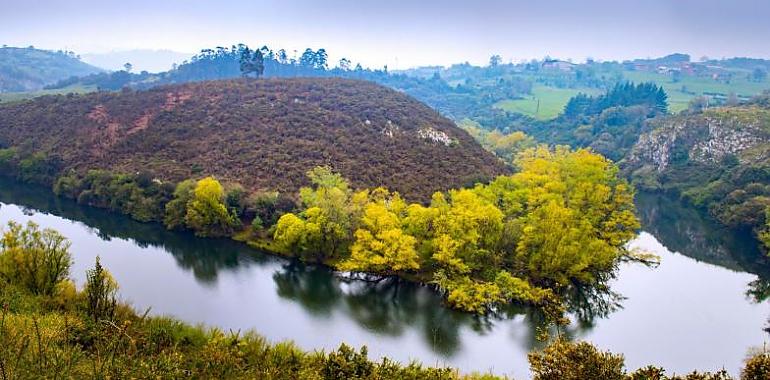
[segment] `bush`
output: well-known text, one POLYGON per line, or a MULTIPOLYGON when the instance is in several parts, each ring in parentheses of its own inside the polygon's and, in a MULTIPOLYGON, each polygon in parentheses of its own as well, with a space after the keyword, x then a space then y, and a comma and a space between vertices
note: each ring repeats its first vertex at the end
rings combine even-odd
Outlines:
POLYGON ((117 284, 109 272, 101 266, 99 257, 97 256, 94 268, 86 272, 87 281, 84 291, 86 302, 86 312, 95 322, 104 319, 110 320, 114 318, 117 302, 116 296, 118 287, 117 284))
POLYGON ((264 229, 264 225, 262 220, 259 216, 255 216, 251 224, 252 232, 257 233, 263 230, 264 229))
POLYGON ((770 353, 766 352, 761 352, 751 357, 747 360, 744 368, 741 373, 741 380, 765 380, 770 379, 770 353))
POLYGON ((17 284, 23 287, 31 293, 49 296, 54 295, 58 285, 68 277, 72 261, 69 251, 70 244, 65 237, 53 230, 49 229, 40 230, 36 223, 30 222, 24 227, 20 224, 13 222, 9 222, 7 230, 0 239, 0 276, 9 283, 17 284))
POLYGON ((601 351, 589 343, 585 342, 572 343, 559 338, 541 352, 529 353, 528 358, 533 376, 533 380, 583 380, 587 379, 620 380, 625 379, 624 362, 623 356, 601 351))

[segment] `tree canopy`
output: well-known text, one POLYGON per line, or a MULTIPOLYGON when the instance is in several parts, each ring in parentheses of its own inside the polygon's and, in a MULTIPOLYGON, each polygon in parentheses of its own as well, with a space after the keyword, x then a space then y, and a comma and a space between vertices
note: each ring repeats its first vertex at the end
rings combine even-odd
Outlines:
POLYGON ((362 271, 385 275, 412 274, 431 280, 445 293, 449 304, 463 310, 482 313, 514 301, 553 307, 559 306, 558 296, 570 288, 602 285, 613 276, 621 259, 631 255, 624 247, 640 226, 634 212, 632 188, 618 176, 618 169, 612 162, 587 150, 572 151, 565 147, 538 147, 525 150, 515 162, 520 171, 512 175, 500 177, 488 184, 478 184, 474 187, 435 193, 429 205, 407 204, 399 195, 382 188, 352 192, 344 179, 325 168, 317 168, 308 173, 314 186, 301 189, 303 211, 283 215, 276 225, 274 240, 285 252, 328 262, 345 271, 362 271))

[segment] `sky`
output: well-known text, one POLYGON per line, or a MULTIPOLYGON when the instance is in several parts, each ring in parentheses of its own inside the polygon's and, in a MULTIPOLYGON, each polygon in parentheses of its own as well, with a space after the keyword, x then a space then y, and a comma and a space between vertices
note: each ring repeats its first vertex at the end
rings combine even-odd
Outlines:
POLYGON ((656 57, 675 52, 688 53, 695 59, 705 56, 716 58, 738 56, 770 58, 770 0, 457 0, 317 0, 240 1, 232 0, 0 0, 0 44, 71 50, 81 54, 93 54, 136 49, 159 49, 192 54, 204 48, 242 43, 300 52, 306 48, 326 48, 332 60, 346 57, 365 66, 399 69, 425 65, 447 65, 466 61, 484 65, 491 54, 500 54, 505 62, 550 57, 582 61, 589 57, 600 60, 618 60, 656 57))

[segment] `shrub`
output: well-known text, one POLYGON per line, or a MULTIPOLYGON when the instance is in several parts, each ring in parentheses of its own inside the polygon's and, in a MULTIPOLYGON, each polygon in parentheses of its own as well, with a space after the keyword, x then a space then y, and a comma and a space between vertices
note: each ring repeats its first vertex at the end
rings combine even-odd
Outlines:
POLYGON ((33 294, 54 295, 58 285, 68 277, 72 261, 69 251, 70 244, 64 236, 51 229, 40 230, 37 224, 30 222, 24 227, 20 224, 9 221, 8 228, 0 239, 0 276, 8 282, 20 285, 33 294))
POLYGON ((583 380, 588 379, 621 380, 625 379, 624 362, 623 356, 600 351, 588 342, 579 342, 575 343, 567 341, 562 338, 559 338, 541 352, 529 353, 528 358, 533 376, 533 380, 583 380))
POLYGON ((97 256, 94 268, 86 272, 86 285, 84 291, 86 302, 86 312, 95 322, 104 319, 111 320, 114 316, 116 308, 117 302, 116 296, 118 287, 117 284, 109 272, 101 266, 99 257, 97 256))
POLYGON ((770 353, 766 352, 761 352, 751 357, 747 360, 744 368, 741 373, 741 380, 763 380, 770 379, 770 353))

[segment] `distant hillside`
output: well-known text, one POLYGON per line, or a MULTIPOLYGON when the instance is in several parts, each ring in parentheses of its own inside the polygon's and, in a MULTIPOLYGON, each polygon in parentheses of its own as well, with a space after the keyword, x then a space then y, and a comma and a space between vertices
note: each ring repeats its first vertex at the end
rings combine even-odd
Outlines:
POLYGON ((193 54, 179 52, 167 50, 134 49, 136 50, 114 51, 103 53, 98 53, 82 54, 83 61, 96 66, 110 70, 124 70, 124 63, 132 63, 132 72, 150 71, 148 72, 159 72, 171 70, 174 64, 178 64, 190 58, 193 54))
POLYGON ((414 200, 427 200, 434 191, 457 187, 506 172, 504 165, 474 141, 472 137, 432 109, 404 94, 370 82, 342 79, 296 78, 292 79, 244 79, 190 83, 141 91, 102 92, 83 95, 47 96, 24 102, 0 105, 0 147, 15 147, 27 153, 41 152, 57 160, 61 170, 100 168, 121 172, 145 172, 159 179, 175 181, 212 174, 223 180, 237 182, 250 189, 272 189, 293 192, 306 183, 305 172, 316 165, 328 165, 352 181, 355 187, 387 186, 414 200))
POLYGON ((653 122, 651 131, 642 135, 622 165, 637 184, 643 188, 677 192, 694 204, 705 208, 722 223, 731 227, 744 228, 748 227, 758 231, 765 227, 765 214, 770 206, 770 97, 764 96, 742 106, 713 108, 694 114, 668 117, 653 122))
POLYGON ((5 47, 0 49, 0 92, 16 92, 40 90, 45 86, 73 76, 83 76, 104 71, 81 61, 71 53, 65 52, 58 52, 28 48, 5 47))

